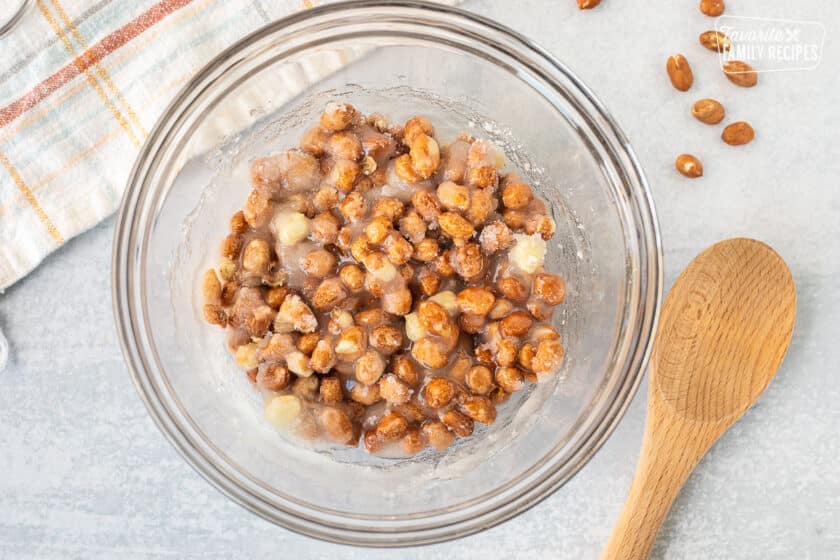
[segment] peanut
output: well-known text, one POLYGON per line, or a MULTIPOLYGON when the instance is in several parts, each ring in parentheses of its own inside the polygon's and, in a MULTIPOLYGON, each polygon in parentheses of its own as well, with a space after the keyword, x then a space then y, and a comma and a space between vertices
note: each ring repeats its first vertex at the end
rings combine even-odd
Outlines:
POLYGON ((457 298, 458 307, 462 313, 468 313, 478 315, 486 315, 491 309, 495 301, 495 296, 491 291, 484 288, 472 287, 468 287, 458 293, 457 298))
POLYGON ((444 423, 435 421, 425 423, 422 427, 422 431, 429 445, 433 448, 439 451, 444 450, 450 446, 454 440, 454 436, 444 423))
POLYGON ((758 74, 752 66, 742 61, 726 61, 723 66, 723 70, 727 78, 733 83, 742 87, 754 87, 758 82, 758 74))
POLYGON ((489 398, 481 396, 473 396, 468 398, 461 404, 461 408, 465 414, 475 421, 486 424, 492 424, 496 418, 497 414, 496 408, 492 403, 489 398))
POLYGON ((675 168, 683 175, 690 178, 697 178, 703 176, 703 166, 699 159, 690 154, 680 154, 675 161, 675 168))
POLYGON ((674 88, 680 91, 688 91, 691 87, 693 83, 693 74, 685 56, 681 54, 669 56, 667 61, 666 68, 667 73, 674 88))
POLYGON ((474 422, 472 418, 456 410, 450 410, 441 415, 441 421, 457 435, 460 437, 468 437, 473 433, 474 427, 474 422))
POLYGON ((750 124, 744 121, 739 121, 729 125, 722 131, 722 139, 728 144, 733 146, 746 144, 752 141, 755 136, 754 130, 750 124))
POLYGON ((429 338, 421 338, 413 344, 411 351, 412 356, 419 362, 425 366, 431 368, 436 369, 445 367, 448 362, 448 358, 446 354, 437 342, 429 338))
POLYGON ((357 380, 361 383, 367 385, 372 385, 378 381, 385 369, 385 362, 380 354, 376 350, 369 349, 356 361, 355 368, 355 375, 357 380))
POLYGON ((512 393, 521 389, 524 387, 523 374, 519 369, 511 367, 499 367, 496 371, 495 376, 497 384, 507 393, 512 393))
POLYGON ((700 121, 707 124, 717 124, 722 121, 725 116, 725 110, 722 104, 715 100, 706 98, 699 100, 692 106, 692 114, 700 121))
POLYGON ((525 335, 530 329, 533 324, 533 320, 527 312, 521 311, 515 311, 499 321, 499 330, 502 335, 506 337, 520 337, 525 335))
POLYGON ((493 379, 493 374, 488 367, 481 365, 477 365, 470 368, 466 375, 465 382, 472 392, 479 395, 488 395, 494 386, 493 379))
POLYGON ((456 388, 453 382, 446 378, 440 377, 435 377, 430 380, 423 389, 422 394, 425 401, 428 406, 434 408, 441 408, 447 405, 454 398, 456 388))
POLYGON ((700 44, 711 51, 720 52, 730 51, 732 45, 731 40, 724 33, 717 31, 707 31, 700 34, 699 39, 700 44))

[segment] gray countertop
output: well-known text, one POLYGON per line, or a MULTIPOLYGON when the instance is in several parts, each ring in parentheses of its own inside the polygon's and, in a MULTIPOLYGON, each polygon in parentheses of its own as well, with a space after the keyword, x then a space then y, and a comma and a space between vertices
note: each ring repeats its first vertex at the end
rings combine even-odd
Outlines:
MULTIPOLYGON (((487 1, 466 3, 466 7, 506 23, 547 47, 592 87, 621 124, 636 149, 653 186, 665 247, 667 287, 696 253, 723 237, 751 236, 768 242, 788 261, 797 283, 799 309, 792 345, 781 370, 758 404, 706 455, 670 512, 655 549, 654 558, 837 558, 840 554, 840 384, 838 380, 840 293, 840 192, 836 141, 840 115, 838 71, 840 5, 837 1, 729 0, 730 14, 822 21, 827 27, 822 62, 818 70, 764 74, 757 89, 738 89, 719 78, 715 57, 702 51, 694 37, 711 23, 696 11, 696 0, 656 2, 606 0, 595 12, 578 13, 573 0, 487 1), (719 129, 697 124, 686 111, 691 100, 703 96, 721 97, 731 115, 751 121, 758 140, 736 150, 718 141, 719 129), (682 51, 696 63, 692 94, 679 94, 669 86, 663 70, 666 57, 682 51), (695 151, 707 164, 704 178, 691 182, 678 176, 672 166, 676 153, 695 151)), ((625 497, 636 462, 642 434, 646 388, 642 387, 616 432, 586 468, 566 486, 536 507, 499 527, 455 542, 397 552, 342 547, 315 541, 271 525, 227 500, 199 477, 164 440, 136 396, 119 349, 112 318, 109 275, 113 220, 109 220, 48 258, 39 269, 0 296, 0 322, 11 344, 12 358, 0 381, 0 558, 14 558, 289 557, 326 559, 427 558, 597 558, 625 497)))

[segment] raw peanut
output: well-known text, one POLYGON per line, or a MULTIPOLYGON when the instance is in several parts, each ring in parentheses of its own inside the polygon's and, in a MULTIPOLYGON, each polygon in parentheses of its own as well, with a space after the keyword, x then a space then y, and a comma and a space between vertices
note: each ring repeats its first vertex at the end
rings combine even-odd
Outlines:
POLYGON ((249 195, 243 209, 243 214, 249 226, 255 229, 262 227, 269 221, 273 212, 273 206, 269 198, 263 195, 255 189, 249 195))
POLYGON ((265 346, 259 350, 259 358, 264 361, 275 362, 283 362, 288 354, 294 351, 296 347, 293 337, 288 334, 278 334, 272 335, 265 346))
POLYGON ((316 157, 320 157, 324 155, 326 147, 329 138, 329 134, 317 125, 307 130, 302 137, 300 144, 301 149, 305 152, 316 157))
POLYGON ((518 302, 524 302, 528 296, 528 289, 520 280, 514 277, 509 276, 505 277, 500 277, 497 281, 497 288, 500 294, 511 301, 518 302))
POLYGON ((256 385, 262 389, 270 391, 279 391, 284 389, 289 386, 291 379, 290 373, 286 368, 279 364, 269 364, 264 367, 259 369, 255 379, 256 385))
POLYGON ((469 242, 455 249, 452 265, 455 271, 463 278, 468 281, 476 280, 484 271, 484 258, 480 246, 476 243, 469 242))
POLYGON ((381 400, 380 390, 378 384, 369 385, 357 384, 350 389, 350 398, 354 401, 369 406, 381 400))
POLYGON ((493 307, 488 315, 488 318, 495 321, 501 319, 509 314, 513 311, 513 304, 509 300, 505 299, 497 299, 493 307))
POLYGON ((299 377, 293 381, 291 388, 291 392, 296 396, 302 399, 311 400, 315 400, 318 395, 318 390, 320 379, 316 376, 307 376, 305 377, 299 377))
POLYGON ((223 241, 221 251, 223 258, 234 260, 238 259, 243 245, 243 238, 241 234, 235 234, 231 233, 223 241))
POLYGON ((405 435, 408 429, 408 421, 402 416, 395 412, 390 412, 381 418, 375 430, 376 436, 380 441, 393 441, 399 439, 405 435))
POLYGON ((338 218, 328 211, 324 211, 314 217, 310 224, 312 237, 315 241, 325 245, 336 243, 340 228, 340 222, 338 218))
POLYGON ((531 335, 535 341, 539 342, 543 340, 561 340, 561 335, 551 324, 543 324, 534 328, 531 335))
POLYGON ((210 304, 205 304, 202 308, 203 319, 210 324, 225 327, 228 322, 228 317, 226 312, 220 305, 210 304))
POLYGON ((425 238, 414 245, 413 259, 423 262, 429 262, 434 260, 438 256, 440 249, 437 240, 430 238, 425 238))
POLYGON ((361 290, 364 284, 364 273, 361 268, 354 264, 347 264, 340 269, 339 276, 346 287, 350 290, 354 292, 361 290))
POLYGON ((752 66, 742 61, 729 61, 724 63, 723 70, 729 80, 736 85, 743 87, 754 87, 758 82, 758 74, 752 66))
POLYGON ((503 318, 499 323, 499 330, 502 335, 506 337, 517 337, 524 336, 530 329, 533 323, 532 319, 528 313, 523 311, 516 311, 503 318))
POLYGON ((312 305, 316 310, 325 311, 334 308, 341 303, 347 298, 347 291, 341 279, 337 277, 331 277, 323 280, 318 286, 311 298, 312 305))
POLYGON ((507 249, 512 244, 512 233, 510 229, 504 222, 499 221, 495 221, 486 225, 482 230, 479 238, 482 248, 486 253, 491 255, 501 250, 507 249))
POLYGON ((452 399, 455 395, 456 391, 456 387, 453 382, 446 378, 440 377, 436 377, 429 380, 423 390, 423 396, 427 405, 433 408, 440 408, 446 406, 452 399))
POLYGON ((453 334, 454 328, 452 321, 447 313, 442 306, 435 302, 426 300, 420 303, 417 310, 418 318, 423 328, 430 333, 440 336, 448 337, 453 334))
POLYGON ((331 368, 335 366, 336 361, 334 352, 330 342, 322 339, 318 341, 315 347, 311 353, 310 362, 310 367, 315 371, 319 373, 325 373, 329 372, 331 368))
POLYGON ((552 217, 542 214, 535 215, 530 215, 526 218, 524 231, 529 235, 537 233, 545 240, 548 240, 552 238, 556 229, 556 225, 552 217))
POLYGON ((352 191, 357 179, 361 172, 361 168, 359 164, 354 161, 348 160, 337 160, 334 164, 327 177, 327 182, 336 186, 338 190, 344 193, 348 193, 352 191))
POLYGON ((536 352, 532 360, 532 369, 535 373, 542 374, 554 372, 560 365, 564 357, 564 349, 559 339, 546 339, 539 342, 536 352))
POLYGON ((279 310, 274 323, 274 331, 278 333, 296 331, 303 333, 314 332, 318 325, 317 319, 312 311, 306 303, 296 294, 291 294, 286 296, 279 310))
POLYGON ((454 436, 444 423, 436 421, 426 422, 422 427, 422 431, 429 445, 433 448, 439 451, 444 450, 450 446, 454 440, 454 436))
POLYGON ((352 222, 358 221, 363 218, 367 210, 367 202, 363 195, 354 191, 347 195, 347 197, 340 203, 339 208, 340 212, 344 215, 346 219, 352 222))
POLYGON ((374 327, 389 323, 389 318, 385 312, 380 308, 376 307, 362 310, 356 314, 356 323, 362 326, 369 327, 374 327))
POLYGON ((437 186, 437 195, 442 205, 451 210, 465 211, 469 208, 470 198, 470 192, 468 188, 450 181, 446 181, 437 186))
POLYGON ((289 371, 296 374, 299 378, 310 377, 314 372, 309 365, 309 357, 301 352, 296 350, 286 356, 286 363, 289 371))
POLYGON ((434 136, 435 132, 430 120, 428 118, 420 116, 414 116, 405 123, 404 132, 404 142, 407 146, 411 146, 414 142, 416 138, 422 134, 430 136, 434 136))
POLYGON ((499 366, 506 367, 514 366, 516 362, 519 349, 515 341, 509 338, 505 338, 496 342, 496 350, 495 361, 499 366))
POLYGON ((697 178, 703 176, 703 166, 699 159, 690 154, 680 154, 675 161, 675 166, 678 171, 685 176, 691 178, 697 178))
POLYGON ((372 214, 375 218, 381 216, 387 218, 392 223, 402 217, 405 211, 404 205, 400 200, 393 198, 381 198, 375 203, 372 214))
POLYGON ((301 269, 307 274, 320 278, 326 277, 335 271, 336 259, 334 255, 325 249, 317 249, 305 255, 301 260, 301 269))
POLYGON ((392 356, 390 367, 391 370, 398 378, 409 386, 416 387, 420 380, 415 366, 409 357, 403 354, 392 356))
POLYGON ((388 258, 394 265, 400 265, 408 262, 414 252, 414 248, 409 241, 396 232, 392 231, 388 237, 384 240, 383 247, 386 252, 388 258))
POLYGON ((503 221, 511 230, 521 230, 524 226, 526 220, 526 216, 524 212, 520 210, 505 209, 502 214, 503 221))
POLYGON ((436 220, 440 214, 441 210, 441 205, 435 194, 429 191, 423 190, 417 190, 412 196, 412 203, 415 209, 425 221, 430 222, 436 220))
POLYGON ((271 326, 277 312, 268 305, 261 305, 253 310, 246 320, 246 325, 249 335, 253 337, 262 337, 268 330, 271 326))
POLYGON ((725 110, 722 104, 713 99, 701 99, 692 106, 692 114, 700 121, 707 124, 717 124, 722 121, 725 116, 725 110))
POLYGON ((425 446, 425 439, 421 431, 416 428, 411 428, 400 441, 400 448, 407 456, 412 456, 422 451, 425 446))
POLYGON ((378 381, 385 369, 385 362, 381 355, 377 351, 370 349, 365 352, 355 363, 355 375, 357 380, 361 383, 367 385, 372 385, 378 381))
POLYGON ((340 379, 334 376, 328 376, 322 378, 320 383, 319 396, 320 401, 326 404, 335 404, 341 402, 343 398, 343 393, 340 379))
POLYGON ((693 74, 687 60, 683 54, 669 56, 666 65, 666 70, 669 77, 674 88, 680 91, 688 91, 691 87, 693 83, 693 74))
POLYGON ((534 277, 533 292, 537 295, 544 301, 552 305, 562 304, 565 298, 566 289, 564 280, 558 275, 546 273, 539 273, 534 277))
POLYGON ((536 354, 536 348, 533 343, 528 342, 523 345, 519 352, 518 361, 519 365, 528 370, 532 370, 533 359, 536 354))
POLYGON ((218 268, 219 272, 219 276, 223 282, 227 282, 233 279, 237 271, 238 265, 232 260, 227 258, 223 258, 218 268))
POLYGON ((493 354, 491 349, 486 345, 482 345, 475 348, 474 352, 476 360, 481 363, 490 366, 494 365, 493 358, 493 354))
POLYGON ((351 362, 361 358, 367 348, 367 339, 365 331, 361 327, 353 326, 342 332, 335 345, 334 350, 337 357, 341 360, 347 362, 351 362))
POLYGON ((729 125, 722 131, 722 139, 729 145, 743 145, 752 141, 755 137, 755 133, 751 125, 744 121, 739 121, 729 125))
POLYGON ((526 308, 528 311, 536 320, 541 321, 549 320, 553 312, 553 306, 536 297, 530 297, 526 304, 526 308))
POLYGON ((467 174, 467 181, 470 185, 484 189, 495 186, 498 181, 498 174, 496 168, 491 165, 482 165, 482 166, 471 168, 467 174))
POLYGON ((477 365, 470 368, 467 373, 465 379, 466 384, 474 394, 483 395, 487 395, 492 389, 494 385, 493 380, 493 374, 488 367, 481 365, 477 365))
POLYGON ((436 271, 430 268, 425 267, 420 270, 417 276, 418 284, 422 293, 427 296, 431 296, 438 292, 441 284, 441 277, 436 271))
POLYGON ((408 385, 399 380, 394 374, 388 374, 381 377, 378 383, 380 390, 380 394, 390 405, 397 405, 407 403, 411 396, 411 390, 408 385))
POLYGON ((497 384, 507 393, 512 393, 521 389, 524 387, 523 374, 519 369, 511 367, 498 367, 495 375, 497 384))
POLYGON ((249 228, 247 221, 245 219, 244 214, 241 210, 232 215, 229 224, 231 233, 237 233, 241 234, 247 232, 249 228))
POLYGON ((722 52, 729 51, 732 45, 731 41, 724 33, 717 31, 707 31, 699 35, 699 41, 701 45, 710 50, 717 52, 722 52))
POLYGON ((379 439, 374 431, 368 431, 364 433, 363 438, 362 438, 365 450, 369 453, 375 453, 381 450, 383 443, 379 439))
POLYGON ((451 237, 456 238, 467 239, 471 237, 475 232, 473 224, 459 214, 452 212, 445 212, 439 216, 439 224, 442 231, 451 237))
POLYGON ((427 418, 425 413, 418 403, 414 402, 408 402, 406 403, 400 404, 393 407, 393 410, 406 418, 410 422, 422 422, 427 418))
POLYGON ((462 413, 456 410, 450 410, 441 415, 441 421, 457 435, 460 437, 468 437, 473 433, 474 427, 474 423, 473 419, 462 413))
POLYGON ((208 269, 203 276, 202 285, 202 292, 205 303, 217 305, 220 303, 222 290, 221 285, 214 269, 208 269))
POLYGON ((412 165, 410 154, 404 154, 393 160, 395 173, 399 178, 408 183, 415 183, 420 181, 421 179, 420 175, 415 170, 412 165))
POLYGON ((413 243, 417 243, 423 240, 427 230, 426 223, 417 211, 411 211, 399 220, 399 229, 403 236, 413 243))
POLYGON ((338 132, 330 136, 325 147, 325 151, 336 160, 346 160, 357 161, 361 159, 363 152, 362 146, 358 137, 349 132, 338 132))
POLYGON ((475 225, 478 226, 486 222, 490 215, 496 209, 497 201, 490 189, 478 189, 471 192, 470 206, 465 216, 475 225))
POLYGON ((301 336, 298 341, 297 346, 298 350, 302 352, 307 355, 311 355, 314 350, 320 339, 320 333, 308 333, 301 336))
POLYGON ((486 323, 486 319, 484 315, 478 315, 467 313, 462 313, 459 317, 459 324, 464 332, 468 334, 477 334, 483 328, 486 323))
POLYGON ((413 301, 411 292, 408 288, 405 287, 387 292, 382 299, 383 310, 393 315, 404 316, 408 314, 411 310, 412 301, 413 301))
POLYGON ((352 105, 344 103, 334 103, 332 102, 327 104, 325 110, 320 117, 320 126, 325 129, 335 132, 343 130, 351 123, 357 114, 356 110, 352 105))
POLYGON ((440 276, 445 278, 453 276, 455 274, 455 270, 452 265, 452 251, 449 248, 441 253, 435 260, 435 270, 440 276))
POLYGON ((441 159, 439 147, 436 141, 426 134, 418 134, 412 140, 409 153, 412 167, 417 174, 423 179, 428 179, 436 170, 440 164, 441 159))
POLYGON ((350 444, 355 441, 353 434, 353 424, 346 412, 338 408, 328 406, 320 409, 317 414, 318 422, 329 439, 337 443, 350 444))
POLYGON ((724 0, 701 0, 699 7, 701 12, 706 15, 712 17, 716 17, 721 15, 724 13, 725 7, 724 0))
POLYGON ((486 424, 492 424, 496 418, 497 412, 495 407, 487 397, 479 396, 472 396, 466 398, 460 407, 466 415, 475 421, 486 424))
POLYGON ((392 223, 390 219, 385 216, 375 216, 365 229, 365 234, 369 242, 373 244, 379 244, 383 242, 392 228, 392 223))
POLYGON ((472 287, 468 287, 458 293, 457 298, 458 307, 462 313, 466 313, 478 315, 486 315, 491 309, 495 301, 495 297, 491 291, 484 288, 472 287))
POLYGON ((371 331, 369 339, 369 344, 374 348, 383 354, 388 355, 392 354, 401 348, 403 341, 402 331, 397 327, 389 325, 381 325, 376 327, 371 331))
POLYGON ((525 208, 529 204, 533 198, 533 194, 530 186, 523 182, 514 180, 505 184, 502 190, 502 202, 506 208, 519 209, 525 208))
POLYGON ((352 315, 345 310, 339 309, 335 309, 330 312, 330 317, 327 326, 328 332, 333 335, 340 335, 340 334, 354 325, 354 320, 352 315))
POLYGON ((591 9, 599 5, 602 0, 577 0, 578 6, 580 10, 591 9))

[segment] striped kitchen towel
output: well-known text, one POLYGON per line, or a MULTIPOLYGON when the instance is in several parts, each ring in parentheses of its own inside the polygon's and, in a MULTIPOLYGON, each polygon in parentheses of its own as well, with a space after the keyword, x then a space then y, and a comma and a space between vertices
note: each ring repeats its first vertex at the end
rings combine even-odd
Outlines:
POLYGON ((0 164, 0 292, 22 277, 69 239, 97 224, 116 210, 136 156, 146 136, 170 100, 202 66, 235 41, 271 21, 328 0, 27 0, 24 14, 10 30, 0 36, 0 164))

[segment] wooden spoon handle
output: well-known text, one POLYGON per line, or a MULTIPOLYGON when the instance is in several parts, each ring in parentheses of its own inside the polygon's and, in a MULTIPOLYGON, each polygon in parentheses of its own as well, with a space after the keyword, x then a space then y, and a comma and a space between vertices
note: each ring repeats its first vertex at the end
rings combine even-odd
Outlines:
POLYGON ((697 435, 698 426, 673 414, 667 406, 662 406, 661 398, 652 388, 648 403, 648 415, 640 458, 630 491, 619 519, 614 528, 609 541, 601 556, 602 560, 640 560, 648 558, 659 530, 674 500, 693 469, 720 433, 715 424, 703 426, 701 438, 697 435))

